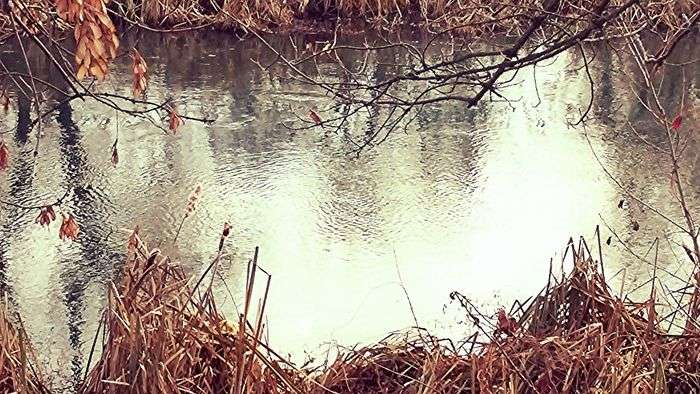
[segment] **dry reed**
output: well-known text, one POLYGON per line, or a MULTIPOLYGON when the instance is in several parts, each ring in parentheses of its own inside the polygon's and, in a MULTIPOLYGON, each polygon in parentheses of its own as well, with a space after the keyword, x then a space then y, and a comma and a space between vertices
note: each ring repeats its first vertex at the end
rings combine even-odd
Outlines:
MULTIPOLYGON (((103 325, 106 335, 101 356, 89 374, 81 389, 85 393, 266 393, 294 392, 293 377, 280 363, 264 353, 260 337, 261 329, 260 319, 251 326, 246 315, 241 315, 238 326, 231 324, 218 311, 209 286, 203 286, 204 276, 192 286, 181 269, 156 250, 148 252, 137 236, 131 236, 129 256, 122 282, 109 288, 108 305, 103 317, 103 325)), ((256 257, 250 262, 248 288, 253 290, 255 273, 258 269, 256 257)), ((219 256, 206 270, 215 269, 219 256)), ((264 305, 260 305, 259 312, 264 314, 264 305)), ((249 302, 245 302, 247 314, 249 302)))
MULTIPOLYGON (((662 328, 665 319, 659 318, 654 289, 646 302, 632 302, 617 295, 608 287, 600 264, 594 260, 582 240, 576 248, 571 241, 567 250, 573 261, 573 271, 562 279, 550 275, 550 281, 539 295, 513 312, 516 320, 500 312, 498 318, 485 317, 462 295, 453 292, 452 298, 460 303, 478 331, 459 343, 433 337, 424 330, 392 335, 375 345, 343 351, 324 367, 298 368, 280 358, 261 341, 262 322, 269 286, 269 275, 255 321, 250 322, 251 302, 256 275, 266 274, 257 264, 257 250, 247 269, 244 306, 236 325, 231 324, 217 310, 208 275, 215 272, 221 251, 194 284, 185 277, 182 269, 156 250, 148 252, 135 233, 129 240, 129 256, 121 283, 110 288, 108 306, 103 316, 104 340, 100 357, 81 387, 82 393, 326 393, 575 393, 691 393, 700 390, 700 334, 694 324, 686 324, 682 332, 672 335, 662 328)), ((15 355, 9 363, 1 358, 0 384, 29 385, 28 375, 21 338, 2 318, 2 332, 12 333, 2 337, 3 354, 15 355)), ((679 307, 678 312, 690 315, 686 307, 679 307)))
MULTIPOLYGON (((114 1, 112 8, 125 19, 155 28, 185 28, 195 26, 211 26, 226 29, 249 29, 279 31, 279 27, 294 29, 310 21, 360 20, 381 28, 389 28, 405 23, 418 24, 427 29, 449 28, 470 33, 518 33, 528 26, 532 15, 542 11, 542 2, 538 0, 528 0, 505 2, 497 0, 289 0, 250 0, 232 1, 222 0, 200 1, 165 0, 134 0, 130 1, 114 1)), ((627 21, 633 25, 646 23, 650 20, 675 28, 683 24, 683 14, 690 15, 699 8, 695 0, 653 0, 645 3, 645 11, 638 9, 627 13, 627 21)), ((589 12, 597 2, 592 0, 564 0, 559 2, 556 12, 558 23, 573 32, 578 24, 582 26, 589 21, 589 12)), ((622 4, 623 0, 611 0, 610 8, 622 4)))
POLYGON ((400 336, 393 336, 377 345, 348 352, 336 360, 317 380, 326 390, 313 388, 312 392, 367 393, 568 393, 580 392, 601 393, 691 393, 700 390, 700 337, 697 331, 687 329, 682 335, 670 335, 660 328, 654 296, 645 302, 634 303, 620 299, 610 291, 598 264, 580 248, 576 251, 571 245, 575 267, 570 275, 557 283, 552 283, 521 312, 521 317, 512 330, 500 323, 485 327, 490 319, 478 313, 466 298, 454 292, 453 297, 462 303, 480 331, 458 346, 423 335, 409 340, 400 336))
POLYGON ((0 393, 47 393, 48 391, 43 381, 43 377, 38 373, 36 361, 28 340, 20 322, 14 325, 8 313, 7 302, 2 301, 0 305, 0 393))

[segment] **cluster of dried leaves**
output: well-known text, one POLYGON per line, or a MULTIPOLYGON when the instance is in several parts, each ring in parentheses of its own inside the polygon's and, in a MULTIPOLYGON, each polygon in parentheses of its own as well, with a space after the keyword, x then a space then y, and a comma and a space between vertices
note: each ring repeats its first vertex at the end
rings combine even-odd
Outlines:
MULTIPOLYGON (((49 11, 52 7, 52 0, 32 0, 28 1, 13 1, 9 2, 9 11, 18 19, 19 23, 25 26, 28 32, 35 34, 43 27, 47 25, 51 19, 51 15, 49 11)), ((4 24, 9 27, 13 24, 9 19, 4 24)))
MULTIPOLYGON (((59 238, 62 240, 76 240, 79 233, 79 226, 73 215, 69 213, 61 213, 62 219, 59 231, 59 238)), ((39 213, 35 220, 36 223, 42 226, 49 227, 56 218, 56 214, 54 209, 54 205, 48 205, 41 208, 39 213)))
POLYGON ((143 97, 147 88, 148 81, 147 76, 147 65, 145 61, 136 48, 133 48, 131 52, 132 64, 132 76, 133 74, 132 92, 133 96, 137 98, 143 97))
POLYGON ((105 0, 56 0, 56 5, 59 15, 67 22, 74 25, 74 37, 76 42, 75 59, 77 69, 76 74, 77 79, 81 80, 87 76, 92 76, 100 80, 104 79, 107 75, 109 62, 117 56, 117 50, 119 42, 115 27, 108 15, 105 0))

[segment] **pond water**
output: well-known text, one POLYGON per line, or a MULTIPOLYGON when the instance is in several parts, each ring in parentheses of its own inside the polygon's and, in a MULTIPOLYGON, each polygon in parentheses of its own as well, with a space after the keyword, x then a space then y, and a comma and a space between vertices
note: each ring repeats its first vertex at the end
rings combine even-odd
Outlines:
MULTIPOLYGON (((245 268, 255 246, 260 246, 260 264, 273 275, 267 313, 271 346, 299 361, 328 343, 350 345, 378 340, 387 332, 415 325, 402 284, 409 296, 419 324, 441 335, 457 337, 469 331, 459 308, 449 304, 449 292, 458 290, 489 312, 535 294, 546 282, 551 257, 557 266, 568 237, 591 236, 600 223, 603 240, 616 233, 604 249, 606 269, 629 289, 648 280, 652 267, 627 251, 644 254, 654 239, 660 237, 660 269, 684 276, 690 269, 684 256, 669 246, 678 238, 673 226, 633 201, 617 208, 623 193, 602 167, 633 193, 673 218, 681 220, 669 189, 667 160, 625 127, 629 120, 643 138, 662 143, 663 131, 654 125, 629 89, 628 72, 614 53, 601 48, 591 71, 596 84, 591 117, 585 129, 566 125, 587 105, 591 89, 577 53, 566 53, 536 69, 536 90, 532 69, 521 73, 506 91, 511 103, 484 101, 472 110, 459 103, 445 103, 424 109, 414 121, 357 158, 346 140, 318 129, 293 132, 284 126, 313 108, 326 108, 330 101, 319 90, 288 78, 265 73, 249 59, 274 59, 265 48, 253 39, 242 41, 227 35, 133 36, 150 68, 149 100, 177 99, 180 113, 215 119, 211 125, 188 120, 176 135, 168 135, 145 120, 125 117, 91 100, 66 103, 45 123, 37 161, 33 161, 34 133, 28 134, 29 102, 14 95, 10 111, 2 120, 3 138, 11 147, 11 167, 0 175, 0 197, 27 206, 55 199, 68 188, 76 188, 66 206, 82 226, 79 239, 71 244, 59 240, 57 223, 48 230, 33 223, 37 212, 0 206, 0 286, 21 316, 42 361, 69 387, 81 378, 109 282, 118 276, 129 230, 138 224, 145 239, 196 273, 213 259, 224 221, 234 225, 227 252, 216 288, 223 309, 233 317, 245 280, 245 268), (172 244, 189 194, 199 182, 203 185, 204 197, 192 217, 185 221, 176 244, 172 244), (119 162, 114 168, 109 161, 119 123, 119 162)), ((677 107, 684 90, 688 100, 697 100, 697 65, 667 69, 662 90, 669 108, 677 107)), ((389 49, 368 59, 367 77, 375 82, 389 77, 400 54, 389 49)), ((692 137, 684 167, 694 207, 700 190, 699 143, 692 137)), ((118 58, 108 80, 97 89, 130 95, 129 59, 118 58)), ((376 116, 357 115, 347 131, 359 137, 376 125, 376 116)), ((0 58, 11 68, 22 69, 17 50, 8 45, 0 58)), ((291 51, 288 39, 275 39, 274 43, 291 51)), ((298 48, 315 37, 294 37, 298 48)), ((61 81, 54 71, 47 78, 61 81)), ((47 93, 50 103, 61 100, 47 93)), ((692 38, 686 52, 697 46, 692 38)), ((43 62, 37 50, 34 61, 43 62)))

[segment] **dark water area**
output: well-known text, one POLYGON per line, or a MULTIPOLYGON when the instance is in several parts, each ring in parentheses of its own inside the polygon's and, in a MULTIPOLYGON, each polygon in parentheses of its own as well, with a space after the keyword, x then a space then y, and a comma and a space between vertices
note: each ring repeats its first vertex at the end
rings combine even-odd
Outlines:
MULTIPOLYGON (((663 144, 665 131, 654 124, 629 86, 638 77, 611 51, 601 47, 590 70, 595 83, 591 116, 585 127, 568 125, 588 103, 591 86, 575 51, 519 74, 505 91, 512 103, 485 100, 472 110, 452 101, 429 107, 382 143, 356 157, 346 139, 317 129, 293 132, 282 124, 293 124, 311 108, 327 108, 330 100, 321 90, 290 78, 290 71, 278 67, 272 77, 250 59, 266 66, 276 57, 254 39, 242 41, 230 35, 129 36, 125 47, 136 44, 149 65, 151 102, 174 98, 181 114, 214 119, 210 125, 188 120, 176 135, 168 135, 152 124, 166 124, 156 115, 150 121, 121 115, 93 100, 66 102, 44 122, 38 160, 34 160, 35 130, 29 131, 33 115, 29 101, 15 92, 10 110, 0 124, 12 156, 11 167, 0 175, 0 198, 29 206, 56 199, 68 188, 75 189, 64 209, 74 214, 81 227, 80 237, 73 244, 60 241, 56 222, 48 230, 33 223, 38 212, 0 206, 0 288, 21 316, 42 362, 58 374, 57 387, 71 386, 81 379, 110 281, 118 278, 129 230, 138 225, 144 238, 197 275, 215 255, 223 222, 232 223, 233 231, 216 285, 222 309, 233 318, 245 284, 246 263, 256 245, 260 247, 260 264, 273 275, 267 313, 271 346, 299 361, 331 342, 346 346, 378 340, 388 332, 415 325, 402 285, 406 287, 419 323, 439 336, 460 337, 470 330, 459 307, 450 304, 449 293, 457 289, 489 313, 535 294, 545 284, 551 262, 561 272, 561 254, 569 237, 590 236, 600 224, 603 241, 612 236, 611 245, 603 245, 606 270, 614 285, 631 290, 650 279, 652 257, 641 260, 655 239, 659 240, 658 272, 670 287, 692 269, 683 253, 677 229, 650 210, 626 198, 604 169, 629 191, 675 220, 682 221, 670 190, 668 159, 641 140, 663 144), (204 192, 200 206, 184 224, 176 244, 172 244, 190 192, 201 182, 204 192), (112 167, 109 153, 119 127, 119 165, 112 167)), ((695 109, 698 98, 698 66, 693 63, 680 67, 666 67, 661 91, 668 108, 678 108, 682 97, 695 109)), ((376 82, 389 79, 406 55, 394 48, 365 59, 358 54, 343 60, 366 65, 366 79, 376 82)), ((691 136, 683 167, 693 208, 700 209, 700 162, 698 138, 691 136)), ((97 84, 97 90, 130 95, 130 60, 125 56, 116 60, 108 80, 97 84)), ((382 114, 359 113, 344 132, 357 139, 375 129, 382 114)), ((318 37, 275 38, 272 42, 290 52, 318 37)), ((24 70, 17 50, 7 44, 0 57, 12 70, 24 70)), ((339 74, 332 63, 303 65, 305 73, 339 74)), ((697 38, 692 37, 679 52, 684 59, 697 52, 697 38)), ((46 63, 36 48, 30 48, 34 64, 46 63)), ((684 121, 684 129, 698 125, 691 111, 684 121)), ((62 86, 56 71, 46 71, 48 80, 62 86)), ((62 101, 61 96, 47 92, 49 104, 62 101)))

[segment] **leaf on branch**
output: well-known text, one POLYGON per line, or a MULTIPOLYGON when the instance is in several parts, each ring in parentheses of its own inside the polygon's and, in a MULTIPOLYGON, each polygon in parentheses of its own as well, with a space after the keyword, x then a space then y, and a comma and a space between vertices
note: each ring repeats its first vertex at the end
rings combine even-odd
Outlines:
POLYGON ((674 119, 672 122, 671 127, 673 130, 677 130, 681 127, 682 121, 682 117, 679 113, 674 119))
POLYGON ((320 125, 322 124, 322 120, 318 114, 314 111, 310 109, 308 113, 308 115, 311 119, 316 125, 320 125))
POLYGON ((136 48, 133 48, 131 52, 133 81, 132 86, 132 93, 135 98, 143 97, 147 87, 148 82, 147 75, 147 65, 145 61, 136 48))
POLYGON ((76 240, 79 232, 79 227, 73 216, 70 214, 66 214, 61 213, 63 218, 59 232, 59 236, 61 240, 76 240))
POLYGON ((119 157, 117 147, 117 142, 115 139, 115 142, 112 147, 111 160, 112 165, 115 167, 116 167, 119 162, 119 157))
POLYGON ((56 215, 52 205, 47 205, 49 206, 42 207, 38 216, 36 217, 35 222, 43 226, 48 226, 56 219, 56 215))
POLYGON ((4 170, 8 168, 9 162, 9 150, 5 142, 1 140, 0 141, 0 170, 4 170))
POLYGON ((179 127, 184 124, 184 121, 180 116, 177 111, 175 107, 171 105, 170 107, 169 105, 169 127, 170 131, 174 134, 176 134, 179 127))
POLYGON ((77 72, 75 77, 80 80, 87 76, 92 76, 99 80, 103 80, 108 72, 108 63, 115 58, 119 42, 114 24, 108 16, 104 0, 79 0, 75 1, 65 0, 57 0, 57 7, 60 16, 68 22, 74 24, 74 36, 76 43, 75 59, 77 72))

